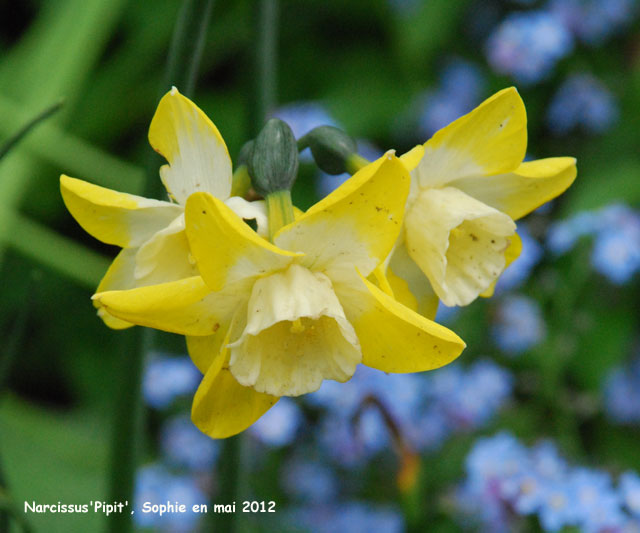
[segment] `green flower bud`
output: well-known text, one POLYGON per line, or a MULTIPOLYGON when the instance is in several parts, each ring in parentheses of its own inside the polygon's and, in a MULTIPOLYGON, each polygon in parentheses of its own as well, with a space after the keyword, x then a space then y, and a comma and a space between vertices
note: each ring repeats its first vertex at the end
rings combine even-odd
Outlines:
POLYGON ((266 197, 268 194, 279 191, 290 191, 296 178, 299 164, 297 145, 291 128, 284 122, 278 119, 270 119, 255 140, 252 148, 248 167, 254 189, 260 194, 266 197))
POLYGON ((357 146, 355 141, 351 137, 341 130, 335 127, 329 126, 321 126, 312 130, 299 140, 299 148, 302 149, 308 147, 310 148, 315 161, 319 168, 325 172, 332 175, 337 175, 348 171, 348 160, 355 154, 357 154, 357 146))
POLYGON ((252 139, 244 144, 241 148, 237 158, 236 166, 240 167, 243 165, 250 166, 250 162, 252 157, 254 144, 255 144, 252 139))

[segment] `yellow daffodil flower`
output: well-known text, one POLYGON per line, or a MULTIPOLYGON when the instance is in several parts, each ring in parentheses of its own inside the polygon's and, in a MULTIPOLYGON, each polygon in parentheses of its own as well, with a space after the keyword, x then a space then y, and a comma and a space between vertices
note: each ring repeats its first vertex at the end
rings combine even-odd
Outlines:
MULTIPOLYGON (((160 201, 115 191, 63 175, 61 179, 61 191, 64 202, 72 215, 85 230, 97 239, 123 248, 110 267, 96 291, 122 290, 176 280, 197 275, 197 268, 190 257, 184 222, 184 206, 188 197, 197 191, 205 191, 222 200, 240 217, 256 220, 259 232, 266 235, 267 223, 264 202, 248 202, 238 197, 230 197, 232 181, 232 163, 225 143, 216 127, 196 105, 173 88, 160 101, 149 128, 149 140, 152 147, 170 163, 160 168, 160 175, 172 201, 160 201)), ((128 327, 133 324, 111 316, 98 306, 98 313, 107 325, 116 329, 128 327)))
POLYGON ((186 234, 201 275, 159 285, 96 294, 94 298, 111 314, 123 320, 186 335, 190 355, 204 376, 193 402, 192 417, 195 424, 210 437, 223 438, 244 430, 272 406, 280 396, 295 396, 317 390, 324 379, 348 381, 359 362, 386 372, 419 372, 439 367, 458 357, 465 345, 456 334, 409 309, 366 279, 389 253, 400 232, 410 181, 408 171, 391 152, 356 173, 342 186, 274 235, 273 244, 260 237, 219 199, 207 193, 193 193, 186 201, 186 234))
POLYGON ((388 262, 389 281, 399 299, 427 316, 433 316, 439 298, 447 306, 467 305, 480 295, 490 296, 496 281, 508 264, 519 256, 521 246, 514 221, 565 191, 576 178, 576 160, 570 157, 557 157, 523 163, 527 143, 526 114, 523 102, 515 88, 508 88, 495 94, 472 111, 436 133, 422 146, 418 146, 401 158, 411 173, 411 191, 407 202, 404 229, 388 262))

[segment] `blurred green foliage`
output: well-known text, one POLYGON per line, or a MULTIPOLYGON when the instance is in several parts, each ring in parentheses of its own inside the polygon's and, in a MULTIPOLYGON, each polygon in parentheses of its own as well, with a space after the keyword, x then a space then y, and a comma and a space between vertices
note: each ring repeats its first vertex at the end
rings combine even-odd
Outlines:
MULTIPOLYGON (((0 142, 7 139, 45 107, 64 97, 64 109, 32 133, 0 163, 0 331, 6 340, 14 333, 19 309, 32 300, 18 353, 0 402, 0 455, 14 501, 77 502, 105 497, 107 446, 117 374, 117 356, 126 344, 123 333, 108 330, 96 316, 89 297, 116 251, 84 234, 64 208, 57 187, 61 172, 125 192, 142 192, 145 166, 153 154, 146 140, 146 130, 156 106, 179 2, 164 0, 149 2, 114 0, 28 0, 0 3, 0 142), (36 269, 39 273, 36 283, 25 282, 36 269)), ((290 0, 281 2, 278 103, 319 99, 352 136, 404 151, 420 139, 398 135, 395 126, 418 93, 432 86, 444 58, 456 54, 486 65, 481 48, 465 30, 469 17, 482 5, 460 0, 430 0, 408 16, 393 10, 387 2, 290 0)), ((640 468, 639 430, 615 428, 605 422, 597 403, 602 378, 608 369, 628 357, 637 328, 637 284, 614 289, 588 268, 588 248, 555 261, 546 257, 535 273, 540 283, 527 289, 543 306, 550 330, 545 342, 516 361, 502 361, 518 371, 518 409, 504 412, 485 432, 506 426, 527 440, 550 434, 574 457, 618 468, 640 468)), ((529 151, 537 157, 572 155, 578 158, 579 177, 573 188, 557 202, 551 215, 533 215, 532 225, 618 200, 640 206, 640 66, 636 36, 599 49, 580 48, 545 85, 520 89, 529 115, 529 151), (589 137, 579 134, 557 139, 548 135, 542 120, 554 86, 569 72, 587 64, 613 87, 621 106, 621 121, 605 136, 589 137)), ((194 101, 214 120, 234 157, 251 132, 251 97, 256 78, 253 60, 255 4, 249 0, 216 2, 194 101)), ((427 499, 426 494, 437 494, 462 475, 462 460, 471 443, 470 435, 449 442, 442 453, 425 459, 419 494, 432 531, 451 530, 438 497, 427 499)), ((493 351, 486 333, 494 303, 484 300, 462 311, 455 328, 468 344, 465 361, 493 351)), ((90 513, 86 515, 30 515, 36 531, 98 531, 103 517, 90 513)), ((298 205, 306 207, 315 201, 312 170, 304 168, 293 193, 298 205)), ((269 499, 277 491, 269 474, 255 480, 253 490, 269 499)), ((508 79, 490 74, 490 92, 512 83, 508 79)), ((181 340, 166 338, 168 350, 183 350, 181 340)), ((266 473, 277 470, 278 456, 264 468, 266 473)), ((373 479, 370 486, 379 487, 385 480, 373 479)))

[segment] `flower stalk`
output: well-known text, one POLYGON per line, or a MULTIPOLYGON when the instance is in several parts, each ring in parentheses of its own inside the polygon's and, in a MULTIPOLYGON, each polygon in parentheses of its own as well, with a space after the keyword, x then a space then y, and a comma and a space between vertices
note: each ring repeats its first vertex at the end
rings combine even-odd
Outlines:
POLYGON ((266 196, 267 213, 269 222, 269 237, 272 243, 278 230, 294 221, 294 214, 290 190, 282 190, 271 193, 266 196))
POLYGON ((350 157, 347 158, 346 163, 346 170, 349 174, 353 175, 359 170, 368 164, 370 164, 368 160, 356 153, 352 153, 350 157))

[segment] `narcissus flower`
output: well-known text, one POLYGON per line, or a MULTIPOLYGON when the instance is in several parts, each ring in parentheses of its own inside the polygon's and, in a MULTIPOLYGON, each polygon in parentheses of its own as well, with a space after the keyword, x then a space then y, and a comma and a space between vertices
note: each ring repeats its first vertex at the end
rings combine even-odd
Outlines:
MULTIPOLYGON (((230 197, 232 182, 232 163, 225 143, 216 127, 196 105, 174 88, 161 99, 150 126, 149 137, 150 145, 170 163, 160 168, 160 175, 172 201, 160 201, 115 191, 63 175, 61 179, 61 192, 65 203, 71 214, 86 231, 103 242, 123 248, 101 281, 97 291, 122 290, 176 280, 197 275, 195 263, 190 259, 188 243, 184 229, 184 204, 191 193, 205 191, 226 202, 240 217, 256 220, 259 232, 266 233, 267 219, 263 201, 250 203, 239 197, 230 197)), ((108 326, 118 329, 133 325, 111 316, 98 306, 98 313, 108 326)))
POLYGON ((498 92, 472 111, 436 133, 423 145, 402 156, 402 160, 411 172, 411 190, 406 208, 404 228, 388 264, 390 282, 400 299, 428 316, 435 312, 436 296, 447 306, 467 305, 480 295, 490 295, 497 279, 509 263, 518 257, 521 248, 514 221, 566 190, 576 178, 576 163, 573 157, 558 157, 523 163, 527 141, 525 106, 514 87, 498 92))
POLYGON ((187 335, 188 348, 193 361, 205 375, 193 401, 192 418, 202 431, 218 439, 243 431, 272 406, 279 396, 295 396, 317 390, 323 380, 348 381, 359 363, 388 372, 418 372, 443 366, 458 356, 466 345, 456 334, 407 308, 367 279, 388 255, 400 232, 410 181, 407 170, 391 152, 356 173, 342 186, 275 234, 272 244, 259 236, 219 199, 207 193, 193 193, 186 202, 186 234, 201 275, 176 281, 124 291, 103 292, 94 297, 109 313, 125 321, 187 335))

